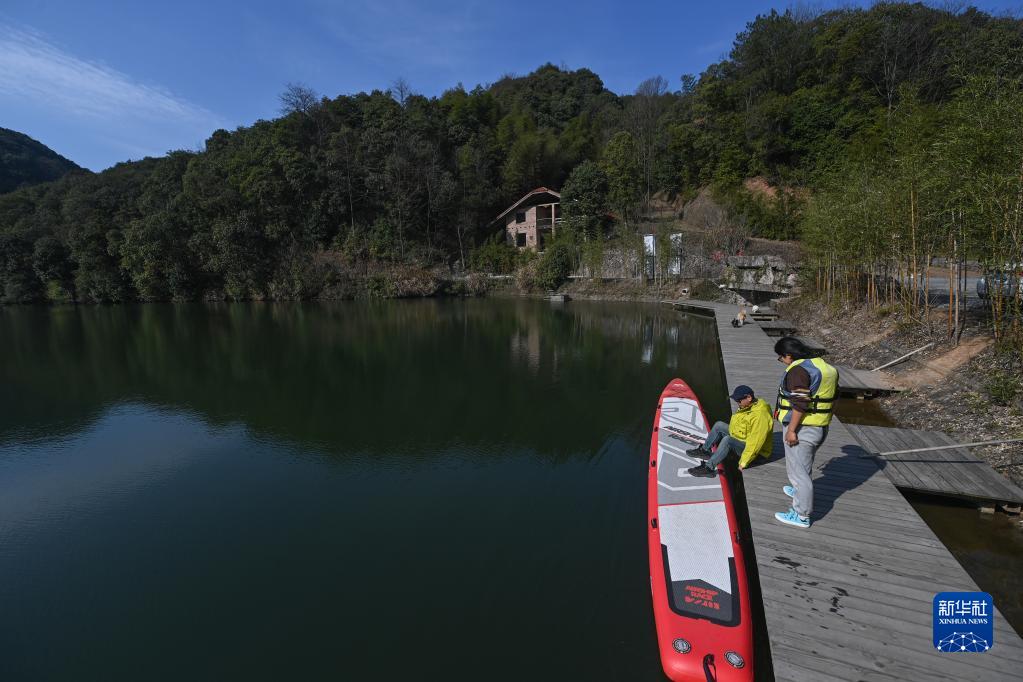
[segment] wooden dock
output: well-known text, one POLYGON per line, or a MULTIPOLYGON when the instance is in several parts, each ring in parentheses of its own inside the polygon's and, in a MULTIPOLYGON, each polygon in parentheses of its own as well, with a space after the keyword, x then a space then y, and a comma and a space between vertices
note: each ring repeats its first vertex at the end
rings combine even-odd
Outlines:
MULTIPOLYGON (((776 432, 772 460, 745 470, 742 479, 750 515, 753 548, 775 680, 790 682, 925 680, 1019 680, 1023 665, 1023 641, 998 612, 995 619, 995 646, 979 656, 941 653, 932 647, 932 600, 938 591, 979 591, 978 586, 899 492, 874 459, 862 457, 865 450, 837 418, 814 464, 815 504, 810 530, 781 525, 773 517, 790 506, 781 489, 787 482, 780 432, 776 432)), ((714 311, 727 385, 747 384, 769 401, 776 391, 783 368, 772 351, 774 340, 752 330, 731 328, 734 306, 691 301, 714 311)))
POLYGON ((768 336, 783 336, 795 333, 798 328, 793 322, 787 320, 775 319, 766 321, 759 321, 756 323, 768 336))
POLYGON ((827 354, 827 347, 821 342, 812 338, 804 336, 794 336, 798 339, 811 351, 811 357, 821 357, 827 354))
POLYGON ((902 389, 885 373, 853 368, 847 366, 835 365, 839 372, 839 391, 841 395, 852 395, 858 397, 874 397, 898 392, 902 389))
MULTIPOLYGON (((886 475, 897 487, 917 491, 965 498, 981 502, 1015 506, 1023 504, 1023 489, 1011 482, 965 448, 950 449, 879 457, 879 464, 886 475)), ((849 430, 866 451, 873 453, 914 449, 954 444, 955 440, 941 432, 872 426, 846 425, 849 430)))

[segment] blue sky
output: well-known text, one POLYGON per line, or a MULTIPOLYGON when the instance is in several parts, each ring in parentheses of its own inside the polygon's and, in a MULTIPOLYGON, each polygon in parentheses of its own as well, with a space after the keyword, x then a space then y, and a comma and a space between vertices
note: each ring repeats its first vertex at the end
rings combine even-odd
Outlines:
MULTIPOLYGON (((759 13, 790 5, 753 0, 706 2, 521 1, 514 3, 393 0, 291 0, 124 2, 5 0, 0 7, 0 126, 24 132, 84 167, 100 170, 120 161, 162 154, 171 149, 198 149, 216 127, 233 128, 277 115, 278 95, 288 82, 303 82, 328 97, 387 87, 401 76, 418 92, 433 96, 460 82, 467 87, 492 82, 509 73, 524 75, 544 63, 590 68, 616 93, 630 92, 645 78, 662 74, 676 89, 682 73, 698 73, 727 54, 734 36, 759 13)), ((983 0, 973 4, 992 13, 1019 12, 1021 1, 983 0)))

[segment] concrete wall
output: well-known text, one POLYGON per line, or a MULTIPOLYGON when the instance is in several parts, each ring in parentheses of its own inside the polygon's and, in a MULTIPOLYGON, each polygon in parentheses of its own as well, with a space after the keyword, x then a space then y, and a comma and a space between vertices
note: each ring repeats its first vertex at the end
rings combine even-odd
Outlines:
POLYGON ((525 248, 529 248, 536 249, 536 207, 528 207, 518 211, 514 211, 506 217, 506 232, 508 236, 509 242, 512 246, 517 246, 517 234, 526 234, 526 241, 525 248), (516 217, 517 213, 525 213, 525 222, 517 222, 516 217))
POLYGON ((560 217, 560 208, 557 204, 553 206, 553 211, 550 205, 527 206, 511 213, 505 219, 505 227, 508 243, 515 247, 517 243, 517 235, 524 234, 526 239, 524 248, 539 250, 538 237, 538 229, 545 232, 545 239, 550 237, 553 220, 560 217), (516 222, 516 213, 525 213, 525 222, 516 222))

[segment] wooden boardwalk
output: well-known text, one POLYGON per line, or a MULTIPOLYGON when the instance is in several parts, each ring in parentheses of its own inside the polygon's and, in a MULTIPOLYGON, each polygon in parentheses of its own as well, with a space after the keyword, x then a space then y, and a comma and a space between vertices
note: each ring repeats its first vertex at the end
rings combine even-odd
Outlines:
POLYGON ((853 394, 857 396, 875 396, 894 393, 901 390, 898 386, 887 374, 845 366, 835 365, 839 372, 839 388, 840 394, 853 394))
POLYGON ((805 336, 797 336, 794 337, 802 341, 805 346, 811 351, 813 357, 821 357, 827 354, 827 348, 823 343, 815 339, 805 336))
MULTIPOLYGON (((995 617, 995 643, 990 652, 973 655, 940 653, 931 646, 932 602, 937 591, 978 591, 973 580, 897 490, 873 458, 860 457, 866 453, 843 424, 836 418, 814 464, 815 502, 812 527, 807 530, 781 525, 773 514, 788 509, 788 499, 780 490, 787 481, 780 432, 776 432, 772 460, 745 470, 743 478, 775 680, 790 682, 925 680, 1020 680, 1023 669, 1023 641, 998 612, 995 617)), ((753 325, 737 329, 730 326, 735 306, 689 301, 714 310, 727 385, 746 384, 772 403, 783 368, 773 352, 774 341, 753 325)))
POLYGON ((777 319, 772 320, 755 322, 766 334, 774 336, 782 336, 793 333, 797 331, 797 327, 792 321, 777 319))
POLYGON ((750 316, 753 320, 760 321, 768 321, 777 320, 781 315, 769 307, 762 307, 756 312, 751 312, 750 316))
MULTIPOLYGON (((1014 505, 1023 504, 1023 490, 965 448, 952 449, 879 457, 879 464, 887 476, 897 487, 931 493, 967 498, 980 501, 1014 505)), ((868 452, 879 452, 905 450, 952 444, 956 442, 946 433, 874 426, 847 425, 845 426, 868 452)))

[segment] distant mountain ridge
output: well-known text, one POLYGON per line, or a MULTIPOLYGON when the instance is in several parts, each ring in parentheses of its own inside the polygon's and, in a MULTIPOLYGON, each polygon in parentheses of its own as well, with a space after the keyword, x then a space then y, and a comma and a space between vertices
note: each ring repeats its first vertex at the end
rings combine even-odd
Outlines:
POLYGON ((78 165, 60 155, 43 144, 24 134, 10 129, 0 128, 0 194, 12 191, 19 188, 58 179, 73 170, 82 170, 78 165))

